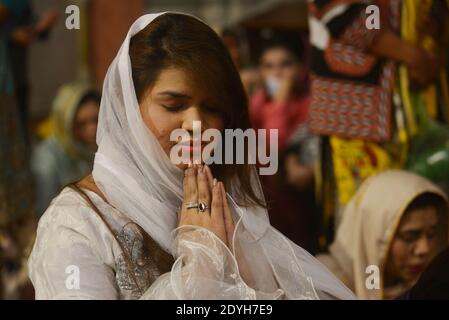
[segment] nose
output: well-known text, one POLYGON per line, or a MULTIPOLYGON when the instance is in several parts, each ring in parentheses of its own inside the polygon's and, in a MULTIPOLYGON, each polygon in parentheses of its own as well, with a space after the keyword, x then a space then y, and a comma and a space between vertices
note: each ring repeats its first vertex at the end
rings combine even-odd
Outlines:
POLYGON ((192 133, 194 129, 194 121, 196 126, 198 126, 198 120, 200 124, 201 122, 201 126, 203 126, 203 118, 202 113, 199 107, 195 106, 193 106, 184 111, 182 123, 182 129, 186 130, 192 133))
POLYGON ((428 238, 425 236, 424 236, 420 238, 416 244, 415 250, 415 255, 420 256, 424 256, 428 254, 430 250, 430 246, 428 238))
POLYGON ((283 73, 283 68, 281 66, 277 66, 273 68, 273 73, 272 75, 276 78, 281 78, 284 72, 283 73))

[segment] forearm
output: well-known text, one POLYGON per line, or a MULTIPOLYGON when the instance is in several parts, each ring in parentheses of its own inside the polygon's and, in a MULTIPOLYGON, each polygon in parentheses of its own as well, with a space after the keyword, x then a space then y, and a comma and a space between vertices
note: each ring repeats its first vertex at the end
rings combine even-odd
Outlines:
POLYGON ((370 52, 380 57, 390 59, 403 64, 408 65, 412 63, 415 47, 411 44, 407 42, 402 39, 397 35, 390 30, 386 30, 378 35, 376 39, 373 43, 369 48, 370 52))

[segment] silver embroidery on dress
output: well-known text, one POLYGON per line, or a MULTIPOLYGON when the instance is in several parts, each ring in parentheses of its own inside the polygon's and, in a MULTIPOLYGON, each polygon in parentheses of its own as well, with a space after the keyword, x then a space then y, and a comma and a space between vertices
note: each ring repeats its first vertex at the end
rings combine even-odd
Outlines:
POLYGON ((135 223, 129 222, 123 226, 121 230, 116 237, 124 251, 116 258, 116 279, 120 294, 120 299, 138 299, 151 285, 156 279, 164 273, 170 271, 172 261, 172 257, 165 252, 161 252, 161 250, 151 238, 135 223))

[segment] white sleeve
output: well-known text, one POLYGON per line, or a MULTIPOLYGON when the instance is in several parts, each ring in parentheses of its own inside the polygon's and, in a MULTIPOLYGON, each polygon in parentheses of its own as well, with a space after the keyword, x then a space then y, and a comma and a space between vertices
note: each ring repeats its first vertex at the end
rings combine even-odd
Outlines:
POLYGON ((237 300, 260 299, 276 299, 281 297, 283 292, 279 290, 270 294, 256 291, 247 285, 242 279, 239 273, 237 262, 234 256, 224 243, 212 232, 205 228, 194 226, 182 226, 177 229, 176 246, 177 258, 170 272, 163 275, 144 293, 141 299, 229 299, 237 300))
POLYGON ((34 286, 35 290, 36 299, 117 299, 118 295, 113 268, 107 266, 95 252, 89 239, 82 234, 73 229, 63 226, 59 226, 51 231, 50 237, 43 237, 40 243, 37 242, 29 261, 29 267, 30 277, 34 286))

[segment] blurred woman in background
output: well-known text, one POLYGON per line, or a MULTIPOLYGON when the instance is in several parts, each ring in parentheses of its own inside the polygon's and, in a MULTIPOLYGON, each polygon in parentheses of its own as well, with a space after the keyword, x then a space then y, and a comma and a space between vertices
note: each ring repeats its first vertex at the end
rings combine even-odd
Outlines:
POLYGON ((440 189, 425 179, 414 174, 403 171, 390 170, 370 178, 362 185, 345 210, 341 224, 338 229, 336 239, 331 245, 329 254, 317 257, 362 299, 388 299, 397 297, 413 285, 427 266, 438 253, 448 246, 448 205, 446 196, 440 189), (377 282, 380 287, 370 289, 377 282), (379 272, 373 271, 373 267, 378 268, 379 272))
MULTIPOLYGON (((301 45, 301 37, 291 39, 280 37, 275 37, 266 43, 260 57, 259 68, 265 86, 250 97, 250 114, 253 127, 257 129, 267 129, 267 136, 269 136, 269 129, 275 129, 278 133, 278 147, 280 158, 280 164, 284 163, 284 157, 293 158, 287 155, 289 140, 298 129, 305 126, 308 115, 309 102, 308 73, 303 60, 303 49, 301 45)), ((314 254, 318 246, 313 190, 313 169, 307 166, 301 166, 307 177, 306 187, 296 190, 288 184, 290 172, 284 174, 284 166, 281 166, 279 173, 272 176, 262 176, 261 179, 269 208, 270 218, 274 226, 295 242, 314 254)))
POLYGON ((285 149, 288 139, 300 124, 304 123, 307 117, 309 104, 309 95, 306 66, 303 63, 303 50, 301 44, 301 38, 298 36, 296 43, 280 37, 272 39, 266 43, 260 57, 259 68, 265 86, 250 97, 250 115, 252 124, 255 128, 270 129, 278 129, 279 142, 279 150, 285 149))
POLYGON ((38 145, 34 151, 32 158, 32 169, 35 179, 37 194, 38 214, 42 214, 52 200, 66 184, 80 179, 89 173, 92 169, 94 154, 96 150, 96 133, 100 101, 100 94, 87 84, 79 83, 71 83, 61 87, 54 101, 52 114, 53 134, 38 145))

